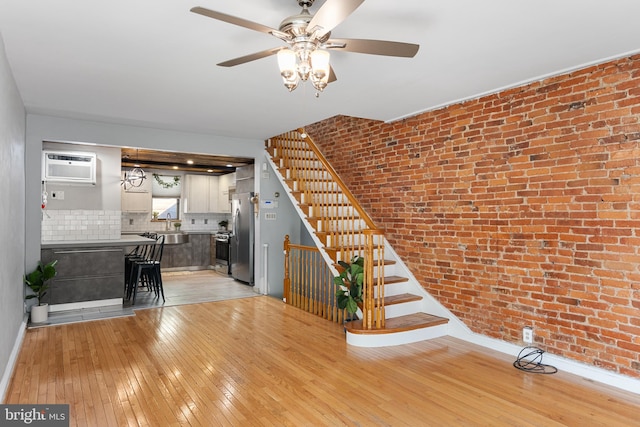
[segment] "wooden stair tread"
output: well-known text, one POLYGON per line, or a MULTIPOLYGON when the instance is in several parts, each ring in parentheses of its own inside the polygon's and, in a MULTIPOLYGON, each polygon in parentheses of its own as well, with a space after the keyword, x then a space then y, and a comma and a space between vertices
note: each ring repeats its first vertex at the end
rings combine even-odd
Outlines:
POLYGON ((345 330, 354 334, 385 334, 402 332, 432 327, 448 323, 448 319, 420 312, 408 315, 385 319, 385 328, 379 329, 366 330, 362 329, 362 320, 358 320, 345 323, 345 330))
MULTIPOLYGON (((382 260, 382 264, 385 265, 392 265, 396 264, 396 261, 392 260, 388 260, 384 259, 386 260, 382 260)), ((340 269, 342 268, 337 262, 333 264, 336 268, 340 269)), ((377 259, 374 259, 374 265, 377 265, 378 261, 377 259)), ((399 277, 397 276, 388 276, 391 277, 399 277)), ((403 279, 405 278, 400 278, 403 279)))
POLYGON ((409 280, 408 277, 396 276, 385 276, 383 280, 383 282, 386 286, 386 284, 390 284, 406 282, 409 280))
MULTIPOLYGON (((385 307, 395 304, 400 304, 414 301, 418 301, 422 299, 422 297, 414 294, 405 293, 403 294, 393 295, 384 297, 384 303, 385 307)), ((386 284, 386 279, 385 282, 386 284)))
MULTIPOLYGON (((355 221, 362 220, 359 216, 335 216, 337 217, 332 217, 326 221, 351 221, 351 220, 355 221)), ((324 219, 321 217, 317 217, 313 216, 315 217, 308 217, 309 222, 310 221, 321 221, 324 219)), ((332 232, 336 233, 344 230, 333 230, 329 231, 323 231, 318 233, 328 233, 332 232)))

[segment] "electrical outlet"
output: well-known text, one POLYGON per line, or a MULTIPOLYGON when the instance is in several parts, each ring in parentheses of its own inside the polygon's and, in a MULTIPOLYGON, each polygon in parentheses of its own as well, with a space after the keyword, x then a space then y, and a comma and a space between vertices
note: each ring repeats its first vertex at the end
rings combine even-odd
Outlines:
POLYGON ((530 327, 524 327, 522 331, 523 335, 523 341, 526 343, 531 344, 533 341, 533 329, 530 327))

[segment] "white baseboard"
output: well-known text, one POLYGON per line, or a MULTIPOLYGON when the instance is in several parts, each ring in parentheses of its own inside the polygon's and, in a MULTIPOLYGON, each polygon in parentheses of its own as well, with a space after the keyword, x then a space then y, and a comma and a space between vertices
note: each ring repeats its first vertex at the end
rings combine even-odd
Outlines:
POLYGON ((18 335, 17 335, 7 364, 5 368, 5 371, 0 382, 0 402, 4 402, 6 398, 6 395, 11 378, 14 370, 27 328, 28 318, 28 313, 23 316, 23 320, 20 326, 18 335))
MULTIPOLYGON (((640 380, 624 375, 616 373, 559 356, 544 352, 543 357, 543 363, 554 366, 560 371, 567 372, 580 377, 640 395, 640 380)), ((450 329, 450 336, 493 350, 513 356, 515 360, 522 347, 503 341, 478 334, 472 333, 456 333, 450 329)))
POLYGON ((113 298, 115 299, 100 300, 80 302, 72 303, 58 304, 50 305, 49 311, 52 312, 84 309, 87 308, 93 308, 106 306, 121 305, 123 304, 123 298, 113 298))

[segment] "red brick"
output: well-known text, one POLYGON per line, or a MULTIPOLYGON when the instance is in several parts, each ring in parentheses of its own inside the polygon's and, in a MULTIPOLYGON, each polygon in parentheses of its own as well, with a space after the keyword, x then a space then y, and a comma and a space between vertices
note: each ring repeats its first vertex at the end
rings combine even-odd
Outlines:
POLYGON ((640 225, 640 162, 640 55, 598 65, 470 101, 446 107, 392 123, 342 116, 336 116, 305 128, 377 224, 383 225, 391 235, 388 239, 422 285, 475 332, 517 343, 523 323, 535 324, 536 336, 549 352, 640 378, 638 331, 640 327, 640 299, 632 292, 640 290, 640 240, 637 236, 640 225))

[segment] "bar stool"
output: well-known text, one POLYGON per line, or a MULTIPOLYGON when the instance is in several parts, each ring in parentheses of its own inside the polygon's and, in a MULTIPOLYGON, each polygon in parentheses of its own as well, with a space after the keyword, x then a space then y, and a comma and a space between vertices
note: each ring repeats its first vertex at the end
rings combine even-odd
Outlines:
POLYGON ((138 287, 146 285, 149 291, 154 290, 156 298, 162 297, 163 301, 165 301, 161 272, 161 263, 164 245, 165 235, 160 235, 157 239, 155 244, 150 246, 150 252, 147 258, 141 259, 132 259, 131 263, 131 267, 126 294, 127 299, 131 299, 134 306, 138 287))
MULTIPOLYGON (((145 260, 149 258, 151 249, 151 245, 146 244, 144 245, 138 245, 130 252, 125 255, 125 266, 124 287, 124 291, 127 292, 130 283, 131 277, 132 266, 135 261, 145 260)), ((142 237, 150 238, 156 240, 157 240, 157 233, 146 232, 141 234, 142 237)))

